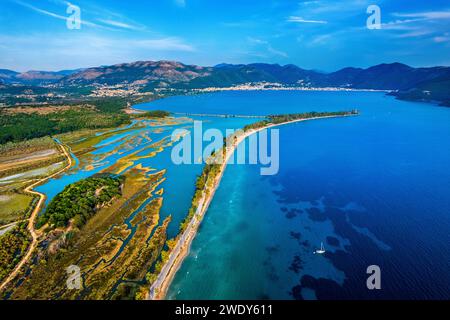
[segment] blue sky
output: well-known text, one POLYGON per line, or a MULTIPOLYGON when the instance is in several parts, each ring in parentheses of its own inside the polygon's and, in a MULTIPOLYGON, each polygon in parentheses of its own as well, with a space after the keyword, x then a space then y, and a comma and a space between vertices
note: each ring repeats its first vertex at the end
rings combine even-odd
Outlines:
POLYGON ((366 67, 380 63, 397 61, 416 66, 450 65, 450 2, 438 0, 396 0, 382 1, 348 0, 344 1, 328 0, 283 1, 279 0, 134 0, 75 0, 71 3, 80 7, 82 24, 80 30, 71 30, 66 27, 67 8, 70 3, 62 0, 0 0, 0 67, 21 71, 32 70, 61 70, 143 60, 169 59, 191 64, 212 65, 223 62, 232 63, 264 62, 285 64, 294 63, 304 68, 331 71, 347 66, 366 67), (366 29, 367 7, 373 3, 381 8, 381 29, 373 30, 366 29))

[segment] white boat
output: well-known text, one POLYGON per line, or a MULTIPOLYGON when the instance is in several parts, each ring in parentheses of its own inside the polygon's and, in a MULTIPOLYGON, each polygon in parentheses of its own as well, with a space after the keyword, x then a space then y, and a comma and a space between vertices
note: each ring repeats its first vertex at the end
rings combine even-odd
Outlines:
POLYGON ((314 251, 314 254, 324 254, 326 252, 323 245, 323 242, 321 242, 321 244, 320 249, 314 251))

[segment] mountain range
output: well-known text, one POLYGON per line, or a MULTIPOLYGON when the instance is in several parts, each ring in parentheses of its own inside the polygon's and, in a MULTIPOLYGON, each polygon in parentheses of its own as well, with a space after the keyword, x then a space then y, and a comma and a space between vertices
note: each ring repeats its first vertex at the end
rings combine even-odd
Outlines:
POLYGON ((326 87, 340 87, 362 89, 394 90, 397 97, 405 99, 430 101, 434 100, 450 106, 450 67, 438 67, 416 68, 400 63, 380 64, 366 69, 349 67, 329 73, 303 69, 295 65, 284 65, 259 63, 249 64, 220 64, 213 67, 206 67, 194 65, 188 65, 173 61, 139 61, 106 66, 74 70, 65 70, 56 72, 40 71, 32 71, 21 73, 9 70, 0 70, 0 83, 41 86, 51 84, 63 87, 67 86, 108 85, 140 85, 145 90, 161 88, 189 89, 211 87, 228 87, 245 83, 266 82, 278 83, 291 86, 326 87))
POLYGON ((0 83, 7 84, 12 84, 35 85, 43 85, 53 83, 73 73, 79 72, 83 69, 71 70, 64 70, 55 72, 49 71, 32 71, 22 72, 22 73, 6 69, 0 69, 0 83))

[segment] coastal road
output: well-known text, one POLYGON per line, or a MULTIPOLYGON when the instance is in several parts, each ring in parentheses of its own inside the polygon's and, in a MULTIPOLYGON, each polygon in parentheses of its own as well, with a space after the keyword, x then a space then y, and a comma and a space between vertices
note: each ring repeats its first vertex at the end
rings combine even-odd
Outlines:
POLYGON ((31 184, 24 189, 24 192, 34 195, 39 197, 39 200, 32 213, 28 220, 28 224, 27 229, 30 233, 32 237, 32 241, 29 247, 27 252, 20 262, 16 266, 6 279, 1 283, 0 288, 0 292, 16 277, 22 267, 28 262, 32 255, 38 244, 39 234, 34 227, 35 221, 45 200, 45 195, 39 192, 33 190, 33 188, 54 177, 62 173, 68 169, 72 166, 72 159, 69 153, 64 145, 57 141, 57 142, 63 153, 68 160, 68 165, 62 169, 50 175, 31 184))

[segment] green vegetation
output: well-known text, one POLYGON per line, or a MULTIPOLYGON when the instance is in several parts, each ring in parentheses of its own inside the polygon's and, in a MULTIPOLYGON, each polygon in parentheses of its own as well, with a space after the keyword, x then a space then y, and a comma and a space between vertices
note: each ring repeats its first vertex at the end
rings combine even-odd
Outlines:
POLYGON ((122 113, 116 113, 100 112, 93 110, 88 109, 84 110, 67 110, 44 115, 40 115, 35 113, 29 114, 20 113, 11 115, 0 114, 0 144, 4 144, 10 142, 15 142, 73 131, 86 128, 91 129, 98 129, 103 128, 116 127, 129 122, 129 116, 122 113))
POLYGON ((181 223, 179 229, 179 234, 183 233, 186 229, 189 223, 195 214, 197 210, 199 203, 206 186, 210 187, 213 182, 215 178, 220 172, 220 168, 221 168, 220 164, 213 163, 215 164, 206 164, 201 174, 197 178, 195 186, 195 190, 194 195, 191 202, 191 206, 188 212, 188 214, 185 218, 181 223))
POLYGON ((389 94, 395 96, 399 99, 416 101, 433 102, 440 102, 441 105, 446 106, 450 106, 450 75, 445 76, 441 77, 428 81, 426 81, 420 84, 416 88, 405 91, 393 92, 389 94))
POLYGON ((26 113, 22 112, 13 113, 7 112, 8 108, 0 108, 0 147, 5 144, 10 144, 48 136, 72 132, 84 129, 91 129, 95 130, 107 128, 114 128, 125 124, 129 124, 132 118, 137 117, 164 118, 170 115, 168 112, 159 110, 151 111, 137 115, 130 115, 123 112, 130 102, 136 103, 146 101, 139 98, 132 97, 128 99, 122 98, 107 98, 95 100, 82 101, 78 101, 62 104, 55 104, 50 106, 56 110, 54 112, 43 114, 38 114, 39 108, 49 108, 49 105, 38 105, 22 106, 28 108, 31 112, 26 113), (72 106, 75 108, 67 110, 67 106, 72 106), (59 106, 66 108, 58 110, 59 106), (32 112, 35 108, 37 112, 32 112))
POLYGON ((65 156, 61 155, 57 155, 57 156, 46 159, 43 160, 24 163, 23 165, 17 165, 9 169, 0 171, 0 178, 29 171, 47 167, 56 163, 62 162, 66 160, 65 156))
POLYGON ((65 187, 63 191, 56 196, 48 206, 44 214, 40 215, 37 226, 39 228, 48 223, 50 227, 65 227, 72 218, 75 227, 80 227, 84 225, 89 218, 94 215, 98 208, 103 206, 109 202, 114 198, 121 195, 121 186, 124 180, 122 176, 100 175, 81 180, 65 187))
POLYGON ((126 275, 124 279, 130 280, 130 282, 121 284, 111 299, 129 299, 144 300, 147 294, 150 284, 149 280, 152 280, 154 273, 147 272, 151 265, 155 265, 154 269, 161 268, 161 265, 167 260, 158 260, 159 256, 162 259, 168 259, 168 252, 163 249, 167 239, 166 232, 168 225, 171 220, 171 216, 168 216, 163 222, 161 226, 157 227, 150 241, 147 244, 141 243, 140 254, 132 261, 128 267, 126 275), (143 281, 141 285, 134 283, 137 281, 143 281))
POLYGON ((104 113, 121 113, 125 107, 126 107, 129 100, 128 100, 124 98, 103 98, 105 99, 94 100, 86 102, 90 105, 93 105, 96 109, 97 110, 104 113))
POLYGON ((340 116, 355 115, 359 113, 356 109, 352 111, 325 112, 316 112, 300 113, 292 114, 272 115, 268 116, 266 120, 264 120, 248 125, 244 127, 244 132, 249 130, 262 128, 271 124, 278 124, 291 121, 305 119, 309 119, 319 117, 340 116))
POLYGON ((0 95, 10 94, 11 95, 19 95, 23 94, 32 93, 37 95, 42 94, 47 94, 51 92, 51 89, 37 86, 22 85, 24 86, 0 86, 0 95))
POLYGON ((165 118, 169 116, 170 114, 170 113, 165 111, 159 110, 153 110, 155 111, 151 111, 143 113, 136 115, 139 117, 156 118, 165 118))
POLYGON ((26 230, 26 222, 24 222, 15 227, 12 231, 8 232, 0 237, 0 281, 2 281, 14 268, 17 263, 18 263, 25 253, 30 242, 30 238, 26 230))
POLYGON ((44 234, 42 243, 48 244, 39 247, 32 265, 31 272, 21 284, 11 283, 11 299, 133 299, 137 297, 145 297, 145 291, 148 287, 145 283, 145 275, 157 261, 166 242, 167 228, 170 222, 170 215, 160 222, 159 213, 164 199, 155 195, 158 187, 164 180, 164 170, 148 175, 147 169, 132 168, 124 174, 126 178, 123 184, 121 197, 116 198, 107 206, 101 207, 86 223, 81 229, 64 230, 56 229, 44 234), (66 267, 74 264, 80 267, 83 279, 81 290, 71 290, 66 287, 67 276, 66 267))
POLYGON ((55 141, 50 137, 43 137, 41 138, 37 138, 19 142, 9 142, 5 144, 0 144, 0 158, 2 158, 10 156, 27 154, 28 155, 34 152, 38 151, 51 149, 56 147, 55 141))
POLYGON ((1 206, 0 215, 0 226, 14 221, 25 217, 32 202, 33 197, 28 195, 16 193, 2 193, 0 196, 0 208, 1 206))
MULTIPOLYGON (((0 178, 30 171, 36 169, 42 168, 66 160, 65 156, 61 154, 56 142, 51 137, 50 136, 17 142, 9 142, 5 144, 0 144, 0 178)), ((0 186, 0 190, 4 187, 5 185, 0 186)))
POLYGON ((11 105, 27 103, 54 103, 59 101, 71 99, 72 100, 79 100, 91 94, 95 87, 91 86, 80 86, 48 87, 44 87, 37 85, 13 85, 1 86, 0 84, 0 103, 3 103, 7 105, 11 105))

